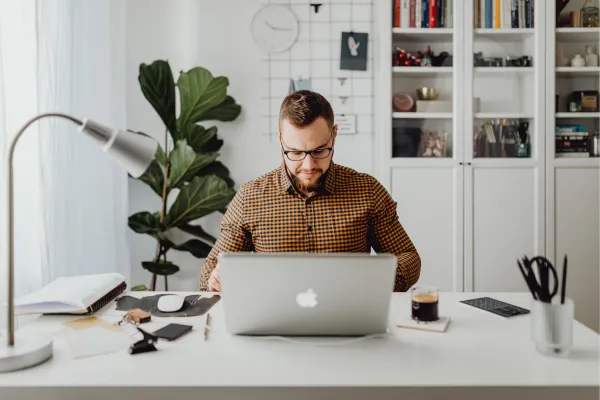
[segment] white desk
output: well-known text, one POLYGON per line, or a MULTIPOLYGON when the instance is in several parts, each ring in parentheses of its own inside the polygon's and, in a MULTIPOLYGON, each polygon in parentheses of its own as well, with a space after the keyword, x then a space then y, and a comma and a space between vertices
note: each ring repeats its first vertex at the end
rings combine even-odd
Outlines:
MULTIPOLYGON (((130 399, 173 399, 202 398, 211 400, 228 398, 259 399, 275 398, 296 399, 342 398, 347 399, 400 399, 399 394, 411 399, 439 398, 532 399, 598 399, 599 383, 599 335, 579 323, 575 324, 573 349, 568 359, 547 358, 535 352, 529 333, 529 316, 507 319, 461 304, 458 300, 486 295, 529 308, 530 294, 441 293, 440 313, 453 319, 445 334, 394 328, 389 338, 377 338, 342 346, 314 347, 281 341, 230 336, 225 333, 220 302, 210 311, 212 329, 207 342, 203 341, 204 317, 187 318, 182 321, 167 317, 168 322, 193 323, 195 330, 174 342, 159 341, 158 351, 132 356, 125 351, 84 359, 71 359, 62 340, 55 340, 55 357, 46 363, 31 369, 0 375, 0 399, 130 399)), ((77 317, 44 316, 22 329, 29 332, 53 334, 64 328, 61 322, 77 317)), ((409 294, 394 294, 391 316, 410 311, 409 294)), ((116 313, 112 303, 97 314, 114 321, 116 313)))

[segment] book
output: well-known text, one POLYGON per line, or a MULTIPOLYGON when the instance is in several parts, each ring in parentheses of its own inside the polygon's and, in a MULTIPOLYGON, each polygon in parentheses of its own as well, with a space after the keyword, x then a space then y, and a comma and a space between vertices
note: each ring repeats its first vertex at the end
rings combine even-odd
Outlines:
POLYGON ((402 328, 419 330, 435 332, 442 333, 446 331, 448 326, 450 322, 450 317, 446 317, 442 316, 436 321, 428 322, 422 322, 412 319, 410 315, 405 315, 398 318, 396 323, 397 327, 402 328))
POLYGON ((85 275, 57 278, 40 289, 15 300, 15 314, 19 315, 30 314, 92 314, 113 300, 119 295, 124 292, 127 286, 125 277, 117 273, 85 275))

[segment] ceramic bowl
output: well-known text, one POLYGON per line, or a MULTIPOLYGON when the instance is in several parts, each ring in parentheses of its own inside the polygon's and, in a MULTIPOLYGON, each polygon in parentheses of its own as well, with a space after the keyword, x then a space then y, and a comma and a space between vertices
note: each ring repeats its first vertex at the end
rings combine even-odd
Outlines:
POLYGON ((438 98, 439 94, 439 93, 436 88, 428 87, 423 87, 416 90, 417 96, 419 100, 434 100, 438 98))

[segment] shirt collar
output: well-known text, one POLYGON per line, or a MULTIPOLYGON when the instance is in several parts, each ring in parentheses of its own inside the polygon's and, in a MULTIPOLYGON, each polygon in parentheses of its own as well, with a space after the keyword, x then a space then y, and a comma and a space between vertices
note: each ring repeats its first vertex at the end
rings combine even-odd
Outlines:
MULTIPOLYGON (((330 194, 334 193, 335 187, 337 165, 332 161, 328 170, 326 174, 325 179, 324 191, 330 194)), ((291 179, 288 175, 286 167, 284 162, 282 162, 279 168, 279 179, 281 192, 288 192, 293 186, 291 179)))

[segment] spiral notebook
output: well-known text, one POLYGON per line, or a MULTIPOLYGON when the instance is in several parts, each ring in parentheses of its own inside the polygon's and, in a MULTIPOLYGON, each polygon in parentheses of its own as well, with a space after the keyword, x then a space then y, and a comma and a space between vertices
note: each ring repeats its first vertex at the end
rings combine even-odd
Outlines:
POLYGON ((65 277, 58 278, 36 291, 15 300, 15 311, 16 315, 33 314, 78 314, 83 315, 92 314, 113 300, 127 289, 126 279, 123 275, 116 273, 99 274, 65 277))

